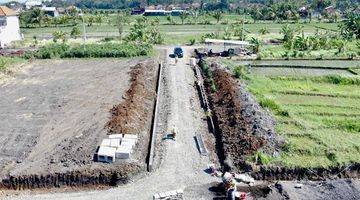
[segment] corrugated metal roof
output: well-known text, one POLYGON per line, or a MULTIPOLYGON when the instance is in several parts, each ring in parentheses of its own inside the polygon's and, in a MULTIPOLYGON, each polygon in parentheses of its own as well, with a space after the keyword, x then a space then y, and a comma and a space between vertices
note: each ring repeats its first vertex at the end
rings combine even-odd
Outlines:
POLYGON ((232 40, 228 40, 212 39, 205 39, 205 43, 223 44, 230 45, 250 45, 249 42, 245 41, 232 40))
POLYGON ((15 11, 5 6, 0 6, 0 16, 16 16, 17 14, 15 11))

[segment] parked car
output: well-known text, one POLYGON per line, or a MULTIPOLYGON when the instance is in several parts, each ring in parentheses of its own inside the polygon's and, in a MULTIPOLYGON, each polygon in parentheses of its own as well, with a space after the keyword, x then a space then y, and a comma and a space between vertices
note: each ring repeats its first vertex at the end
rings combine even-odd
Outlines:
POLYGON ((183 58, 183 53, 184 53, 182 48, 180 47, 175 47, 174 49, 174 53, 173 53, 176 57, 181 58, 183 58))

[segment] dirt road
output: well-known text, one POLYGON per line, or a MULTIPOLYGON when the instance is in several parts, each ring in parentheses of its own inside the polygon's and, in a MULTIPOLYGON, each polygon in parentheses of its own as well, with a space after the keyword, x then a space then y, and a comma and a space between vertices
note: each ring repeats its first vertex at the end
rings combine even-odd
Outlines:
MULTIPOLYGON (((6 197, 9 199, 151 199, 154 193, 178 189, 184 189, 186 199, 207 199, 211 198, 211 194, 208 190, 209 184, 218 180, 204 172, 209 162, 209 157, 201 156, 198 152, 194 138, 195 133, 208 134, 206 121, 203 120, 205 117, 200 105, 194 83, 194 74, 190 66, 187 64, 189 60, 189 51, 185 50, 186 56, 175 65, 173 59, 167 58, 164 64, 163 73, 164 78, 162 88, 162 94, 167 94, 160 97, 161 108, 159 111, 160 119, 166 115, 167 119, 166 129, 169 131, 175 126, 177 130, 176 140, 163 140, 157 142, 162 142, 166 150, 163 156, 162 161, 159 167, 155 172, 139 177, 131 183, 107 190, 97 191, 66 193, 53 193, 43 194, 23 193, 19 196, 6 197)), ((171 50, 167 48, 167 55, 171 50)), ((157 134, 167 134, 161 132, 157 134)), ((160 121, 159 124, 165 124, 160 121)))

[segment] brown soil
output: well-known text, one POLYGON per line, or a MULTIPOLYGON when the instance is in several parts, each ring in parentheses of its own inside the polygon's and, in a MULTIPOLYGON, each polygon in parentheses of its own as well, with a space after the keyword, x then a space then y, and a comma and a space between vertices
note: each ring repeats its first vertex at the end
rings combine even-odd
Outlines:
POLYGON ((0 130, 0 134, 4 140, 0 140, 2 152, 8 152, 8 155, 0 155, 0 188, 18 189, 27 188, 37 188, 67 186, 104 185, 112 185, 125 182, 134 175, 146 170, 147 146, 149 142, 150 129, 155 93, 156 71, 157 66, 152 59, 119 60, 103 59, 101 60, 39 61, 26 73, 18 75, 0 86, 0 94, 5 97, 0 102, 2 113, 7 113, 8 120, 2 119, 4 125, 0 130), (139 141, 130 161, 121 161, 111 164, 93 162, 93 155, 97 147, 108 132, 134 133, 139 135, 139 141), (33 112, 26 120, 10 120, 14 116, 21 116, 23 112, 33 112), (4 103, 20 101, 13 106, 4 103), (113 129, 106 129, 111 122, 113 129), (120 104, 111 109, 113 105, 120 102, 120 104), (112 115, 109 122, 109 109, 112 115), (20 127, 19 131, 13 127, 20 127), (20 139, 14 140, 13 136, 20 139), (120 109, 126 105, 126 109, 120 109))
POLYGON ((131 80, 131 84, 130 88, 123 97, 126 100, 116 106, 114 106, 111 110, 112 117, 106 126, 108 127, 109 133, 129 133, 137 134, 142 130, 138 128, 144 127, 144 126, 151 115, 153 110, 150 105, 153 103, 155 94, 155 85, 156 83, 154 74, 155 70, 155 63, 140 63, 133 67, 130 72, 131 80))
POLYGON ((261 150, 267 153, 272 154, 280 149, 279 148, 282 141, 276 136, 274 129, 275 122, 268 114, 264 112, 248 93, 241 91, 240 83, 227 72, 214 65, 211 67, 213 70, 213 78, 217 89, 215 93, 211 91, 211 87, 208 81, 206 85, 209 98, 213 108, 214 120, 217 127, 217 133, 220 137, 223 146, 224 162, 226 168, 237 170, 244 169, 246 156, 253 155, 256 151, 261 150))

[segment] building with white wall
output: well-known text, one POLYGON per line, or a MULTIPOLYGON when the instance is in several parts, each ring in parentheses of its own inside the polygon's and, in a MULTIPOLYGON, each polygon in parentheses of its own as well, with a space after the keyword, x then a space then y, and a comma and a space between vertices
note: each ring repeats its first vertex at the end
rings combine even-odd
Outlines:
POLYGON ((0 6, 0 47, 3 48, 8 45, 12 42, 14 41, 21 40, 22 38, 20 31, 19 21, 18 14, 14 11, 5 6, 0 6))

